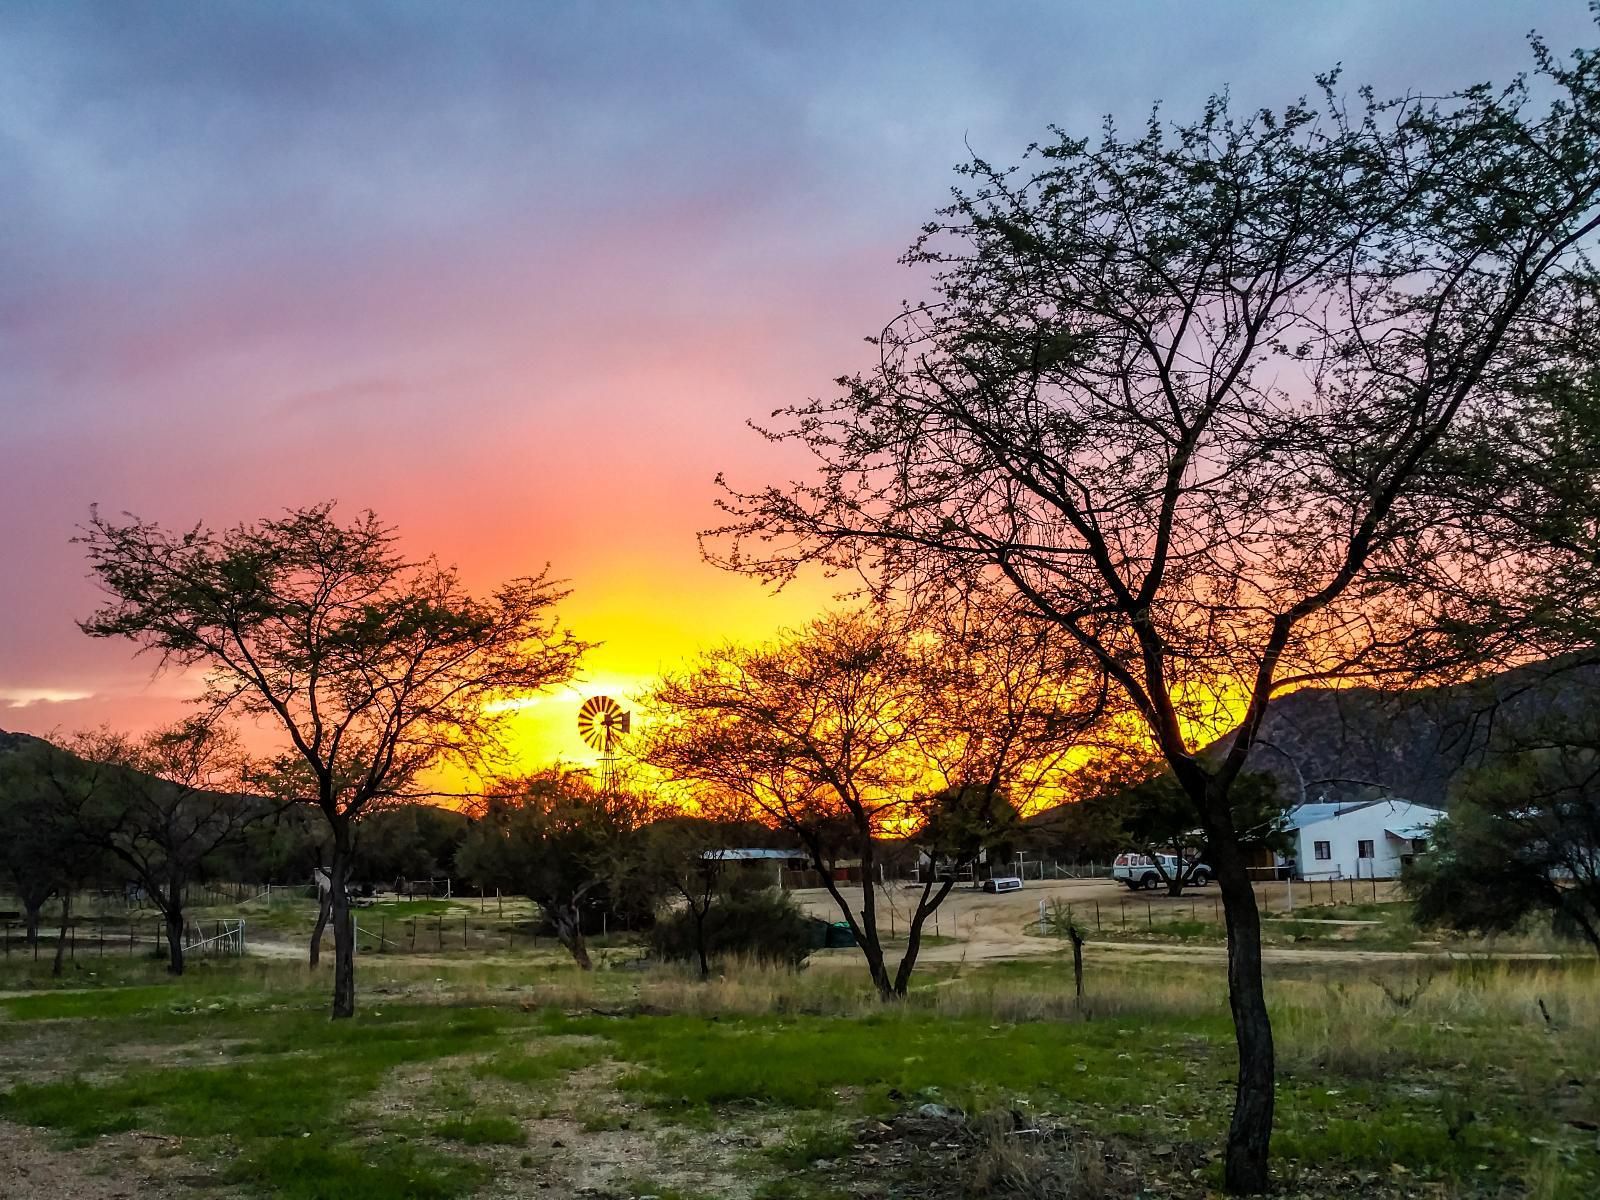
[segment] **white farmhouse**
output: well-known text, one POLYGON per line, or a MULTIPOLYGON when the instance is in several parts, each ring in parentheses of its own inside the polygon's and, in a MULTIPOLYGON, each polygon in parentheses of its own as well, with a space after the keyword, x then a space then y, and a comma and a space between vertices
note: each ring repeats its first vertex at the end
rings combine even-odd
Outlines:
POLYGON ((1307 879, 1397 878, 1404 864, 1427 847, 1433 825, 1444 815, 1439 809, 1393 798, 1356 803, 1305 803, 1288 812, 1287 822, 1294 838, 1294 865, 1296 876, 1307 879))

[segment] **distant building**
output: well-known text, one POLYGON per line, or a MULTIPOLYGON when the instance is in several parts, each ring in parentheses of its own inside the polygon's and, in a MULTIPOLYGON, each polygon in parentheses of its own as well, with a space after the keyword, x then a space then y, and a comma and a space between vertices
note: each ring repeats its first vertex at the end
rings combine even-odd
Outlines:
POLYGON ((1434 824, 1445 814, 1439 809, 1396 798, 1353 803, 1307 803, 1290 810, 1285 820, 1294 842, 1294 852, 1279 858, 1279 866, 1292 866, 1295 876, 1306 879, 1395 878, 1410 859, 1427 848, 1434 824))

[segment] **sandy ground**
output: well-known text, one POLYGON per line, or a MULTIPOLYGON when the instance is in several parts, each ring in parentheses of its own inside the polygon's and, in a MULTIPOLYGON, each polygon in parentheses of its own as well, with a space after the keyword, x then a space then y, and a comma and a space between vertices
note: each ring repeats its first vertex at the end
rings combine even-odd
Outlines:
MULTIPOLYGON (((1068 905, 1090 935, 1096 952, 1136 955, 1149 961, 1226 960, 1226 948, 1220 945, 1157 944, 1117 940, 1125 918, 1131 928, 1147 921, 1147 903, 1156 925, 1168 918, 1220 919, 1220 898, 1215 885, 1191 890, 1174 899, 1163 891, 1130 893, 1123 885, 1107 879, 1027 881, 1021 891, 991 895, 963 885, 953 889, 926 930, 954 941, 924 947, 919 957, 924 962, 969 962, 1056 954, 1066 949, 1062 939, 1038 936, 1027 931, 1053 902, 1068 905)), ((1268 947, 1262 952, 1268 962, 1374 962, 1469 956, 1438 950, 1390 951, 1365 949, 1268 947)), ((920 889, 892 884, 878 888, 880 926, 887 932, 904 934, 920 889)), ((826 889, 799 889, 792 893, 806 911, 823 919, 839 920, 837 906, 826 889)), ((1257 884, 1257 899, 1264 912, 1286 913, 1289 900, 1287 885, 1280 883, 1257 884)), ((1294 885, 1296 912, 1313 917, 1304 882, 1294 885)), ((1494 957, 1540 960, 1558 957, 1548 953, 1494 953, 1494 957)), ((1358 902, 1373 899, 1372 883, 1356 883, 1355 897, 1358 902)), ((1393 883, 1378 882, 1376 894, 1379 900, 1393 899, 1393 883)), ((846 898, 859 907, 860 888, 854 886, 844 889, 846 898)), ((1334 889, 1333 899, 1348 902, 1347 884, 1334 889)), ((1317 885, 1317 901, 1326 903, 1325 885, 1317 885)), ((1469 957, 1484 957, 1481 949, 1469 957)))

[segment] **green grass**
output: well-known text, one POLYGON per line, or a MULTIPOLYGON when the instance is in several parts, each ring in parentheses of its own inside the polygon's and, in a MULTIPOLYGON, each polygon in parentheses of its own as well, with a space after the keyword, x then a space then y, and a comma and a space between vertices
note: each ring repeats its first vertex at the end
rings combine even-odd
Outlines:
MULTIPOLYGON (((134 1129, 182 1138, 184 1152, 227 1163, 226 1178, 260 1194, 313 1198, 465 1196, 516 1159, 498 1148, 526 1145, 520 1089, 536 1094, 537 1112, 562 1115, 589 1133, 630 1124, 646 1107, 645 1127, 676 1123, 695 1145, 703 1131, 780 1124, 786 1140, 746 1156, 758 1194, 795 1200, 833 1194, 841 1171, 816 1164, 852 1158, 854 1123, 933 1101, 975 1112, 1014 1107, 1139 1146, 1221 1143, 1232 1099, 1233 1050, 1219 965, 1146 963, 1127 955, 1089 968, 1090 1019, 1059 1003, 1041 1020, 1031 998, 1061 998, 1070 987, 1071 963, 1054 956, 932 975, 904 1005, 885 1007, 863 998, 863 979, 844 971, 812 971, 700 985, 670 974, 439 965, 366 967, 362 1012, 355 1021, 328 1021, 325 992, 298 968, 273 975, 249 963, 180 980, 0 999, 0 1078, 40 1069, 36 1039, 62 1067, 57 1076, 0 1091, 0 1117, 50 1128, 72 1143, 134 1129), (410 975, 436 1003, 376 993, 382 969, 410 975), (376 1102, 397 1079, 409 1091, 404 1117, 376 1102), (526 1010, 530 988, 549 987, 561 1007, 526 1010), (572 1073, 606 1061, 616 1066, 575 1086, 560 1086, 572 1073), (612 1086, 633 1104, 590 1089, 612 1086)), ((1287 1181, 1333 1170, 1390 1179, 1391 1164, 1459 1196, 1597 1194, 1600 1169, 1592 1138, 1566 1121, 1595 1118, 1600 1082, 1593 963, 1469 964, 1388 979, 1392 990, 1420 997, 1400 1006, 1362 969, 1322 961, 1276 968, 1270 986, 1281 1068, 1275 1151, 1287 1181), (1533 1002, 1548 1001, 1549 1025, 1533 1002)))
POLYGON ((526 1145, 528 1140, 527 1133, 514 1117, 502 1115, 477 1115, 470 1117, 455 1117, 435 1125, 432 1130, 435 1136, 472 1145, 526 1145))
POLYGON ((377 1146, 360 1146, 319 1136, 300 1139, 274 1140, 253 1147, 228 1170, 225 1178, 281 1200, 444 1200, 469 1193, 487 1178, 488 1172, 483 1166, 426 1150, 409 1143, 377 1146))
MULTIPOLYGON (((1132 1022, 993 1024, 988 1021, 942 1018, 926 1013, 894 1013, 858 1018, 821 1017, 714 1019, 674 1016, 624 1022, 595 1018, 551 1018, 552 1030, 602 1036, 617 1045, 616 1057, 640 1065, 620 1078, 619 1085, 659 1109, 707 1109, 740 1104, 823 1111, 839 1106, 846 1091, 861 1097, 868 1111, 891 1111, 899 1106, 895 1096, 922 1095, 971 1108, 1017 1096, 1090 1099, 1109 1104, 1143 1102, 1182 1081, 1188 1064, 1181 1053, 1146 1056, 1137 1071, 1123 1067, 1140 1027, 1132 1022)), ((1164 1038, 1186 1027, 1222 1033, 1218 1020, 1175 1022, 1160 1030, 1164 1038)))

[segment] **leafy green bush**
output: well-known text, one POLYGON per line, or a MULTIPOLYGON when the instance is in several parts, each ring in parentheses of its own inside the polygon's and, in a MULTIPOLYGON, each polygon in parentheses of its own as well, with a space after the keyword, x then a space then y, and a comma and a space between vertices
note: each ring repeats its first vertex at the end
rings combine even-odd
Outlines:
POLYGON ((814 942, 810 921, 787 894, 775 889, 718 895, 704 915, 703 930, 698 929, 692 912, 680 909, 660 918, 646 937, 652 952, 665 960, 698 962, 702 934, 705 954, 711 960, 737 956, 796 965, 805 959, 814 942))

